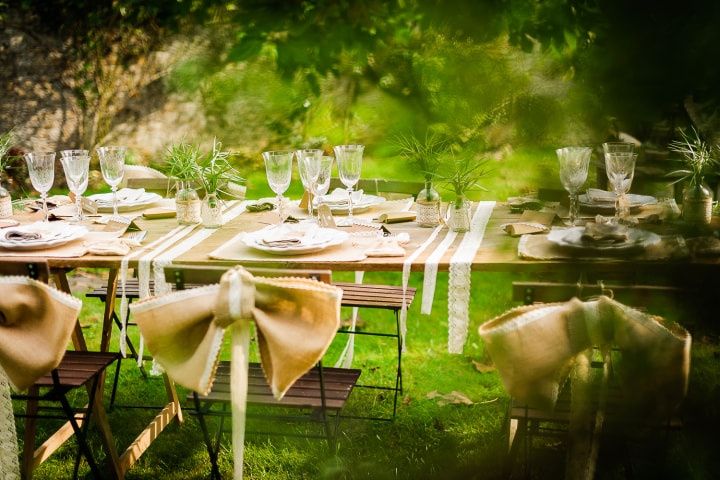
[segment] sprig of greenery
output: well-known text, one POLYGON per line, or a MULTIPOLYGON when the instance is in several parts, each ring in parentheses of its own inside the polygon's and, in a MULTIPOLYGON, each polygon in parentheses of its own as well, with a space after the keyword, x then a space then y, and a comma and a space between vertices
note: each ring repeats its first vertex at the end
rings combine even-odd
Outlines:
POLYGON ((11 130, 0 135, 0 173, 6 169, 15 158, 7 155, 12 146, 14 139, 14 134, 12 130, 11 130))
POLYGON ((222 150, 222 143, 215 138, 213 142, 213 150, 202 159, 199 164, 200 178, 206 192, 211 193, 219 192, 231 196, 237 196, 227 188, 230 183, 241 185, 246 181, 230 163, 228 159, 232 156, 231 152, 222 150))
POLYGON ((674 152, 680 154, 687 168, 674 171, 668 175, 675 175, 680 174, 681 178, 674 183, 685 180, 687 180, 690 186, 695 186, 702 183, 705 175, 720 164, 714 156, 716 149, 706 143, 700 136, 696 129, 692 126, 692 133, 688 134, 684 130, 680 130, 680 135, 682 140, 678 140, 670 142, 669 149, 674 152))
POLYGON ((462 199, 467 192, 475 190, 487 190, 478 182, 484 177, 488 175, 491 171, 487 168, 488 160, 484 158, 477 158, 477 156, 466 152, 460 152, 460 154, 451 154, 451 164, 452 170, 449 175, 438 176, 447 188, 455 193, 457 199, 462 199))
POLYGON ((427 181, 431 180, 436 176, 441 161, 441 157, 449 150, 450 144, 448 140, 435 133, 427 132, 424 139, 420 139, 414 135, 410 134, 401 134, 397 136, 395 141, 399 149, 399 155, 411 163, 410 164, 418 168, 424 175, 427 181))
POLYGON ((191 181, 197 179, 202 175, 199 166, 200 148, 196 145, 183 142, 171 145, 167 150, 165 157, 168 175, 180 181, 191 181))

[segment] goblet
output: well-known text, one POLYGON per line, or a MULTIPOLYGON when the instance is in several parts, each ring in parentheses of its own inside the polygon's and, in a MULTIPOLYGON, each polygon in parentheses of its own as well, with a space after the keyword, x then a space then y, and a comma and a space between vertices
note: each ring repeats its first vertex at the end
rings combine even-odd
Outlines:
POLYGON ((320 167, 320 161, 324 152, 318 149, 306 149, 304 150, 298 150, 295 152, 298 162, 298 168, 303 186, 310 195, 308 205, 308 209, 311 219, 314 218, 312 205, 314 193, 320 167))
POLYGON ((634 153, 635 149, 635 145, 631 143, 627 142, 606 142, 602 144, 604 153, 634 153))
POLYGON ((282 212, 283 195, 289 186, 291 179, 291 171, 293 155, 293 151, 267 151, 262 153, 266 169, 266 174, 269 186, 277 196, 277 204, 279 219, 279 223, 282 223, 284 219, 282 212))
POLYGON ((83 222, 82 203, 82 195, 88 187, 88 180, 90 156, 88 150, 64 150, 60 152, 61 154, 61 159, 67 183, 70 190, 74 194, 77 213, 73 221, 83 222))
POLYGON ((587 179, 589 163, 592 149, 588 147, 565 147, 556 150, 560 166, 560 178, 564 188, 568 191, 570 200, 569 217, 570 224, 574 225, 577 220, 578 212, 578 192, 587 179))
POLYGON ((630 189, 632 183, 637 155, 633 153, 605 153, 606 172, 611 187, 616 196, 614 221, 617 222, 626 215, 626 208, 625 195, 630 189))
POLYGON ((117 189, 124 175, 124 165, 127 148, 119 146, 108 146, 106 147, 99 147, 96 149, 99 157, 102 175, 107 184, 110 186, 113 194, 113 215, 118 216, 117 195, 117 189))
POLYGON ((348 193, 348 218, 344 221, 338 222, 338 226, 353 226, 352 195, 353 189, 360 177, 363 157, 364 145, 341 145, 334 147, 335 156, 337 160, 338 172, 341 182, 346 186, 348 193))
POLYGON ((40 193, 42 201, 44 217, 45 222, 49 222, 49 215, 47 207, 47 194, 54 182, 54 174, 55 152, 33 152, 24 155, 28 168, 29 174, 33 188, 40 193))

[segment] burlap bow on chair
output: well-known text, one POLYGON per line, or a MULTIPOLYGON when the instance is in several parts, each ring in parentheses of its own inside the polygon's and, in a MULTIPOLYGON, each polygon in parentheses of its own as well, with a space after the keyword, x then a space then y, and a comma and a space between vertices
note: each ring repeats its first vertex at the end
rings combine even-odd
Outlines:
POLYGON ((203 394, 209 392, 212 386, 226 329, 232 326, 231 400, 233 413, 234 478, 242 478, 246 402, 247 398, 250 319, 255 321, 262 365, 275 398, 281 398, 298 378, 308 371, 320 360, 332 341, 340 324, 340 304, 342 292, 339 288, 313 280, 298 278, 268 278, 254 277, 240 266, 223 274, 220 284, 177 292, 139 302, 131 306, 132 312, 140 328, 150 352, 175 382, 203 394))
MULTIPOLYGON (((626 306, 603 295, 596 300, 584 302, 574 299, 564 303, 534 305, 515 308, 481 326, 479 332, 508 392, 518 400, 532 407, 546 409, 554 408, 559 392, 573 369, 575 373, 572 392, 588 399, 587 372, 593 347, 598 348, 607 359, 612 346, 618 346, 622 362, 614 369, 622 392, 626 411, 633 415, 660 416, 667 418, 680 404, 687 390, 690 360, 691 337, 689 333, 677 324, 626 306)), ((585 463, 574 471, 584 471, 591 477, 595 465, 589 465, 591 454, 572 455, 572 442, 570 460, 585 463)), ((575 423, 587 421, 571 412, 570 431, 572 439, 575 423)), ((567 478, 578 477, 567 470, 567 478)))
POLYGON ((82 305, 81 301, 40 282, 24 277, 0 277, 0 287, 3 293, 0 297, 0 479, 20 478, 16 435, 12 405, 10 398, 10 385, 17 390, 24 390, 30 387, 41 377, 59 365, 66 350, 73 328, 82 305))

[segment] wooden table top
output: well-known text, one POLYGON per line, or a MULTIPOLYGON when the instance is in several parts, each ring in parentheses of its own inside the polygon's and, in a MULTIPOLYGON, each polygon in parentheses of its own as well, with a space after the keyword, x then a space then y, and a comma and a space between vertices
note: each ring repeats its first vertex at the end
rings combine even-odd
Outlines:
MULTIPOLYGON (((511 213, 504 204, 498 203, 495 207, 486 228, 485 235, 472 263, 472 269, 478 271, 539 272, 553 272, 559 269, 604 271, 631 270, 647 272, 670 272, 691 270, 695 272, 714 271, 720 262, 720 258, 686 259, 674 261, 643 261, 630 258, 570 259, 544 261, 520 259, 517 254, 518 238, 509 237, 501 228, 502 224, 518 220, 520 215, 511 213)), ((209 259, 208 254, 241 232, 254 231, 276 221, 276 212, 265 212, 255 213, 245 212, 210 234, 208 238, 172 261, 177 264, 210 265, 230 265, 236 262, 209 259)), ((330 269, 337 271, 402 271, 405 257, 369 258, 359 262, 319 262, 305 259, 301 256, 277 256, 266 261, 242 262, 250 266, 264 266, 276 268, 330 269)), ((87 255, 77 258, 49 258, 50 266, 57 268, 118 268, 121 261, 120 256, 106 256, 87 255)), ((414 251, 431 235, 433 228, 421 228, 414 222, 387 225, 392 234, 407 232, 412 240, 404 247, 409 254, 414 251)), ((149 233, 143 245, 149 244, 177 227, 175 219, 146 220, 140 217, 135 222, 149 233)), ((443 229, 431 245, 412 264, 411 271, 423 271, 427 259, 445 237, 447 230, 443 229)), ((438 262, 438 271, 447 271, 453 254, 463 235, 461 233, 438 262)), ((130 266, 136 265, 136 259, 131 259, 130 266)), ((202 230, 202 226, 197 226, 196 231, 202 230)))

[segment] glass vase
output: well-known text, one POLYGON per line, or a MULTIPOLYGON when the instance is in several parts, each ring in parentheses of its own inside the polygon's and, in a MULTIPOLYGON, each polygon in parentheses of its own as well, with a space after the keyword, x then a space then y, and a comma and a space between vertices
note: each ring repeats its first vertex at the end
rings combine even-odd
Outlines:
POLYGON ((466 232, 470 230, 470 224, 471 220, 470 213, 470 202, 463 196, 459 196, 448 208, 448 218, 447 222, 448 226, 452 231, 459 232, 466 232))
POLYGON ((707 186, 701 183, 697 183, 692 185, 688 185, 685 190, 683 196, 683 208, 682 215, 685 222, 691 225, 698 226, 706 226, 711 223, 712 211, 712 192, 707 186))
POLYGON ((13 213, 12 208, 12 203, 10 194, 7 189, 0 185, 0 219, 8 218, 12 217, 13 213))
POLYGON ((193 225, 201 222, 201 202, 198 194, 196 190, 190 187, 189 182, 180 181, 175 197, 177 217, 177 223, 180 225, 193 225))
POLYGON ((202 202, 201 213, 202 223, 205 228, 217 228, 221 227, 223 223, 222 208, 220 199, 218 197, 216 192, 206 194, 202 202))
POLYGON ((419 226, 424 227, 435 227, 440 224, 441 212, 441 198, 439 194, 433 187, 431 180, 426 180, 424 187, 418 194, 416 198, 416 220, 419 226))

